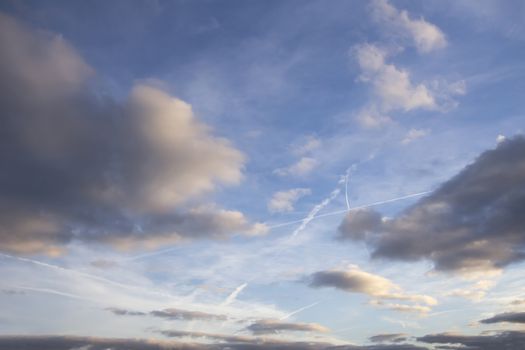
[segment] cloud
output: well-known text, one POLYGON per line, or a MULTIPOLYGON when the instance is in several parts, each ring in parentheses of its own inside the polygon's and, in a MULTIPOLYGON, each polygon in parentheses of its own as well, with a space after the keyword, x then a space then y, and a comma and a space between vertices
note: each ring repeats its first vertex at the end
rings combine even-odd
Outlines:
POLYGON ((327 328, 318 324, 312 323, 289 323, 280 321, 272 320, 260 320, 256 322, 245 328, 250 331, 255 335, 270 334, 276 334, 287 331, 302 332, 320 332, 325 333, 330 331, 327 328))
POLYGON ((346 270, 329 270, 316 272, 307 279, 309 286, 315 288, 330 287, 342 290, 346 292, 364 294, 372 298, 370 304, 398 311, 418 312, 423 313, 430 311, 430 307, 423 305, 412 305, 385 303, 385 301, 390 300, 404 301, 417 304, 436 305, 437 301, 432 297, 426 295, 410 294, 403 292, 401 288, 386 278, 363 271, 356 267, 352 267, 346 270))
POLYGON ((498 314, 490 318, 482 320, 480 322, 485 324, 489 324, 505 322, 510 323, 516 323, 525 324, 525 312, 508 312, 506 313, 498 314))
POLYGON ((104 259, 98 259, 93 261, 89 264, 92 266, 101 269, 108 269, 113 268, 118 266, 118 264, 116 261, 104 259))
POLYGON ((366 216, 374 219, 368 221, 358 220, 362 212, 349 212, 339 228, 339 237, 357 240, 366 240, 373 249, 372 257, 410 261, 427 259, 433 262, 435 270, 460 272, 469 274, 483 272, 496 271, 510 264, 522 261, 525 257, 523 250, 525 246, 525 220, 522 214, 522 209, 525 205, 525 137, 519 136, 498 144, 497 148, 484 152, 471 164, 428 196, 424 198, 392 220, 379 220, 376 212, 367 212, 366 216))
POLYGON ((373 96, 372 101, 359 112, 357 116, 357 120, 363 127, 372 128, 382 126, 391 122, 391 118, 387 115, 390 111, 400 110, 406 112, 418 109, 425 109, 429 110, 436 109, 438 105, 435 98, 429 88, 423 84, 413 84, 408 71, 397 67, 393 64, 387 63, 388 52, 384 49, 372 44, 362 44, 354 47, 351 51, 357 62, 361 70, 360 81, 370 84, 372 88, 373 96))
POLYGON ((311 190, 307 188, 296 188, 285 191, 281 191, 274 193, 272 197, 268 203, 268 209, 272 212, 289 212, 294 210, 294 205, 297 200, 304 196, 311 194, 311 190))
POLYGON ((424 129, 419 129, 411 128, 407 133, 401 142, 403 144, 408 144, 416 140, 425 136, 429 133, 429 131, 424 129))
POLYGON ((32 31, 7 16, 0 14, 0 104, 0 125, 2 145, 0 155, 3 170, 0 179, 0 249, 19 254, 45 253, 51 255, 61 254, 66 244, 76 240, 112 244, 120 248, 144 247, 149 248, 195 238, 224 238, 233 233, 259 233, 264 227, 251 225, 241 212, 220 209, 212 205, 192 205, 203 196, 224 185, 235 185, 241 180, 245 157, 224 138, 214 136, 210 127, 197 120, 188 104, 166 93, 154 83, 141 83, 134 86, 126 100, 121 102, 100 94, 94 72, 64 40, 49 33, 32 31))
POLYGON ((525 332, 513 331, 503 331, 503 332, 487 335, 465 335, 450 333, 444 333, 432 335, 426 335, 422 337, 418 337, 416 341, 433 344, 456 344, 458 345, 457 349, 490 350, 513 349, 521 349, 525 347, 525 332))
POLYGON ((225 315, 213 314, 204 312, 179 309, 174 308, 170 308, 162 310, 155 310, 148 312, 135 311, 117 308, 108 308, 107 310, 119 316, 146 316, 148 315, 161 318, 172 320, 182 320, 189 321, 193 320, 218 321, 224 321, 228 319, 225 315))
POLYGON ((305 156, 300 158, 297 162, 287 167, 275 169, 273 173, 280 176, 303 176, 308 174, 317 166, 318 162, 315 158, 305 156))
POLYGON ((174 342, 162 340, 120 339, 68 336, 0 336, 0 348, 23 350, 72 350, 77 349, 103 350, 107 349, 118 350, 172 350, 176 349, 193 350, 222 350, 226 349, 239 350, 429 350, 419 346, 407 344, 361 346, 353 345, 335 345, 318 342, 298 342, 273 340, 236 336, 227 336, 196 332, 172 331, 160 331, 164 336, 179 338, 183 337, 204 338, 218 341, 218 343, 207 344, 174 342))
POLYGON ((374 19, 382 25, 385 26, 389 33, 394 33, 411 41, 416 47, 419 52, 426 53, 447 47, 447 41, 444 33, 435 25, 428 22, 423 18, 417 19, 410 18, 406 10, 399 11, 386 0, 375 0, 372 4, 372 10, 374 19))
POLYGON ((298 145, 293 147, 292 152, 294 154, 298 156, 303 156, 307 154, 309 154, 314 151, 320 147, 322 143, 321 140, 313 136, 308 136, 304 142, 298 145))
POLYGON ((380 342, 395 342, 393 343, 403 342, 407 340, 408 336, 407 334, 401 333, 391 333, 387 334, 378 334, 373 336, 369 338, 370 341, 375 343, 380 342))

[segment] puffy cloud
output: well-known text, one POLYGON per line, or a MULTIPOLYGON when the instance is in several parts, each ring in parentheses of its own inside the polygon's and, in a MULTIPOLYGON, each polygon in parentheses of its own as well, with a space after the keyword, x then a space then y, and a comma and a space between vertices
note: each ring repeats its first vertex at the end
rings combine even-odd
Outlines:
POLYGON ((445 35, 438 27, 433 24, 428 22, 422 18, 416 19, 411 18, 406 10, 399 11, 386 0, 375 0, 372 4, 373 13, 376 20, 383 25, 385 25, 390 33, 394 32, 401 36, 409 39, 421 53, 426 53, 443 48, 447 45, 447 41, 445 35))
POLYGON ((304 142, 298 145, 293 147, 292 152, 293 153, 298 156, 302 156, 310 153, 314 151, 320 147, 322 143, 321 140, 313 136, 308 136, 304 142))
POLYGON ((401 142, 403 144, 408 144, 412 142, 417 139, 421 138, 427 135, 429 131, 424 129, 419 129, 411 128, 407 133, 401 142))
POLYGON ((416 85, 411 82, 410 75, 407 70, 401 69, 392 64, 386 62, 388 52, 380 47, 370 44, 364 44, 354 47, 352 52, 361 70, 360 80, 371 85, 373 93, 373 100, 357 114, 357 119, 363 127, 379 127, 392 121, 387 114, 392 111, 399 110, 406 112, 418 109, 437 109, 437 103, 433 94, 427 86, 421 83, 416 85))
POLYGON ((307 279, 310 287, 317 288, 326 287, 330 287, 342 290, 351 293, 357 293, 364 294, 372 298, 370 304, 382 307, 397 311, 403 311, 425 313, 430 311, 430 307, 418 304, 434 305, 438 302, 432 297, 426 295, 410 294, 403 292, 401 288, 386 278, 363 271, 355 267, 345 270, 336 270, 318 271, 313 274, 307 279), (394 300, 414 303, 417 305, 395 304, 384 302, 388 300, 394 300))
POLYGON ((0 133, 0 162, 4 165, 0 177, 0 249, 20 254, 43 253, 51 255, 60 254, 65 244, 75 240, 109 243, 124 248, 140 246, 150 247, 182 240, 211 237, 223 238, 232 233, 257 233, 265 228, 250 224, 240 212, 223 210, 212 206, 189 206, 199 197, 214 190, 219 186, 236 184, 241 180, 244 156, 225 139, 213 135, 210 128, 196 119, 190 105, 169 95, 153 84, 137 84, 124 102, 116 101, 95 91, 98 83, 93 80, 94 72, 63 39, 48 33, 34 32, 8 17, 0 14, 0 133))
POLYGON ((525 312, 508 312, 506 313, 498 314, 490 318, 482 320, 480 322, 485 324, 489 324, 505 322, 510 323, 518 323, 525 324, 525 312))
POLYGON ((357 222, 356 212, 350 212, 340 227, 340 237, 356 239, 365 239, 374 249, 372 257, 410 261, 428 259, 432 261, 436 270, 470 273, 493 271, 524 259, 525 235, 525 221, 522 210, 525 205, 525 138, 521 136, 500 143, 496 149, 485 151, 473 162, 427 197, 421 200, 394 219, 379 221, 376 214, 369 213, 365 215, 375 218, 366 225, 351 225, 347 223, 357 222))
POLYGON ((417 338, 417 341, 432 344, 456 344, 458 345, 457 349, 490 350, 513 349, 520 349, 525 348, 525 332, 515 331, 505 331, 503 332, 486 335, 464 335, 452 333, 443 333, 431 335, 427 335, 417 338))
POLYGON ((393 343, 403 342, 407 340, 408 339, 408 335, 403 333, 391 333, 387 334, 378 334, 373 336, 369 338, 370 341, 375 343, 380 342, 395 342, 393 343))
POLYGON ((318 164, 317 160, 311 157, 305 157, 300 158, 297 162, 287 167, 283 168, 279 168, 274 170, 274 174, 281 176, 303 176, 309 174, 318 164))
POLYGON ((250 331, 255 335, 268 334, 276 334, 282 332, 288 331, 301 332, 329 332, 329 329, 318 324, 312 323, 290 323, 273 320, 260 320, 248 326, 246 329, 250 331))
POLYGON ((268 209, 273 212, 286 212, 293 211, 295 202, 302 197, 311 194, 311 190, 307 188, 296 188, 285 191, 281 191, 274 193, 268 204, 268 209))

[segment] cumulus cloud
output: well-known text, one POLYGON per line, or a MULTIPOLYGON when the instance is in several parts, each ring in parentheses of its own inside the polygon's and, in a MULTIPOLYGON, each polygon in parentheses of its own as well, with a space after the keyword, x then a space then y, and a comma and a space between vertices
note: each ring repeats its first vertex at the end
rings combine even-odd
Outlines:
POLYGON ((283 332, 289 331, 300 332, 320 332, 324 333, 329 332, 329 329, 325 327, 318 324, 312 323, 290 323, 274 320, 260 320, 256 322, 245 328, 256 335, 269 334, 277 334, 283 332))
POLYGON ((424 129, 420 129, 412 128, 407 133, 401 142, 403 144, 408 144, 416 140, 425 136, 429 133, 429 131, 424 129))
POLYGON ((279 168, 274 170, 274 174, 281 176, 303 176, 308 174, 318 165, 318 161, 311 157, 304 156, 300 158, 297 162, 287 167, 283 168, 279 168))
POLYGON ((289 212, 294 210, 294 205, 297 200, 304 196, 311 194, 311 190, 307 188, 296 188, 285 191, 281 191, 274 193, 272 197, 268 203, 268 209, 272 212, 289 212))
POLYGON ((370 304, 398 311, 418 312, 423 313, 430 311, 429 307, 424 305, 436 305, 437 301, 432 296, 404 293, 400 287, 389 280, 383 277, 363 271, 356 267, 352 267, 346 270, 329 270, 316 272, 307 279, 310 287, 317 288, 326 287, 330 287, 342 290, 346 292, 364 294, 372 298, 370 304), (417 304, 415 305, 398 304, 385 302, 389 300, 394 300, 407 302, 417 304))
POLYGON ((308 136, 303 142, 297 145, 292 147, 292 153, 298 156, 302 156, 310 153, 314 151, 320 147, 322 143, 321 140, 314 136, 308 136))
POLYGON ((371 128, 378 127, 391 122, 391 118, 387 115, 390 111, 400 110, 406 112, 418 109, 436 109, 438 105, 432 91, 423 83, 416 84, 412 83, 409 72, 394 65, 386 61, 390 52, 372 44, 363 44, 357 46, 351 51, 355 58, 361 70, 360 81, 370 84, 372 88, 373 96, 372 101, 359 112, 357 116, 357 120, 362 126, 371 128))
POLYGON ((446 47, 447 43, 445 34, 435 25, 428 22, 424 19, 411 18, 406 10, 398 10, 386 0, 375 0, 372 4, 373 16, 377 22, 385 26, 389 33, 393 32, 398 35, 410 40, 420 53, 426 53, 446 47))
POLYGON ((521 261, 525 258, 523 251, 525 246, 525 220, 522 212, 525 205, 525 137, 519 136, 500 143, 495 149, 484 152, 471 164, 428 196, 424 198, 394 219, 388 220, 379 220, 377 213, 367 211, 366 216, 372 218, 365 226, 355 215, 364 215, 358 212, 349 212, 339 228, 339 237, 357 240, 366 240, 373 248, 372 257, 411 261, 423 259, 432 260, 435 270, 469 273, 496 271, 507 265, 521 261))
POLYGON ((516 323, 525 324, 525 312, 508 312, 506 313, 498 314, 490 318, 485 319, 480 321, 481 323, 488 324, 507 322, 508 323, 516 323))
POLYGON ((197 120, 188 104, 168 94, 153 84, 137 84, 123 103, 96 92, 95 73, 64 40, 49 33, 32 31, 9 17, 0 14, 0 116, 0 162, 4 165, 0 180, 0 249, 15 253, 27 254, 36 253, 59 254, 67 243, 76 240, 113 244, 124 249, 139 246, 152 247, 181 240, 212 237, 223 238, 233 233, 259 233, 264 227, 251 225, 241 212, 224 210, 210 205, 194 207, 188 204, 222 185, 235 185, 241 180, 245 157, 224 138, 213 136, 211 128, 197 120))

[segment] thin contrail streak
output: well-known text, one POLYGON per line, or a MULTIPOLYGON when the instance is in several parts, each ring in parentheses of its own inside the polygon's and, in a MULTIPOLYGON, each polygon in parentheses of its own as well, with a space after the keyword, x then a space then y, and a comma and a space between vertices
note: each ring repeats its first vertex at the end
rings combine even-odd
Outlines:
POLYGON ((319 301, 318 301, 311 304, 300 308, 280 318, 281 321, 287 319, 292 316, 298 313, 315 306, 319 304, 321 302, 319 301))
MULTIPOLYGON (((299 223, 304 223, 307 219, 307 223, 315 219, 330 216, 336 215, 344 213, 355 210, 363 209, 383 204, 385 204, 402 200, 415 197, 422 196, 432 192, 433 191, 425 191, 423 192, 415 193, 404 196, 386 200, 374 202, 372 203, 360 206, 352 207, 345 209, 317 215, 315 215, 320 209, 315 212, 311 217, 308 216, 305 218, 267 226, 268 229, 271 230, 282 227, 293 225, 299 223)), ((161 255, 173 251, 178 248, 169 248, 164 250, 154 252, 136 256, 125 259, 126 261, 135 260, 161 255)), ((304 229, 303 224, 298 228, 304 229)), ((332 193, 336 191, 335 189, 332 193)), ((296 234, 294 230, 295 236, 296 234)))
POLYGON ((1 258, 2 257, 20 261, 55 270, 61 272, 69 273, 86 278, 99 281, 108 284, 121 288, 129 290, 147 292, 145 293, 153 294, 174 299, 179 299, 179 298, 167 293, 160 292, 151 290, 145 288, 133 286, 121 283, 101 277, 94 275, 71 269, 66 268, 59 266, 46 263, 36 260, 20 257, 9 255, 4 253, 0 253, 1 258))
POLYGON ((13 286, 10 288, 16 289, 32 291, 42 293, 57 295, 64 297, 92 302, 97 303, 99 303, 99 301, 92 299, 73 294, 65 292, 59 291, 53 289, 45 288, 30 287, 24 286, 13 286))
POLYGON ((248 286, 248 283, 244 283, 236 288, 226 299, 221 305, 224 306, 226 306, 232 303, 242 291, 244 289, 248 286))
POLYGON ((340 188, 336 188, 336 189, 332 191, 329 197, 325 199, 319 204, 316 205, 309 213, 306 218, 302 219, 301 222, 302 222, 300 226, 294 230, 291 236, 294 237, 303 230, 305 229, 308 224, 309 223, 316 217, 317 213, 329 204, 332 200, 338 196, 340 192, 340 188))
MULTIPOLYGON (((317 215, 312 218, 312 220, 315 219, 328 216, 336 215, 359 209, 363 209, 383 204, 385 204, 402 200, 414 197, 422 196, 433 191, 425 191, 422 192, 411 194, 404 196, 386 200, 374 202, 372 203, 360 206, 352 207, 348 209, 340 210, 322 214, 317 215)), ((273 229, 287 226, 303 222, 306 219, 300 219, 273 225, 267 227, 270 229, 273 229)))

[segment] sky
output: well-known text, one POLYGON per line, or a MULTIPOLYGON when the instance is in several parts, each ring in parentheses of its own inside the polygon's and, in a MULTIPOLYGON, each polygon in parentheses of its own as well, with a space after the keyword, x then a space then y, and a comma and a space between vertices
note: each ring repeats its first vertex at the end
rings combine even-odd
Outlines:
POLYGON ((0 3, 0 343, 0 349, 42 350, 265 349, 350 350, 525 349, 525 342, 525 52, 525 2, 517 0, 398 1, 390 0, 276 1, 140 0, 42 1, 7 0, 0 3))

